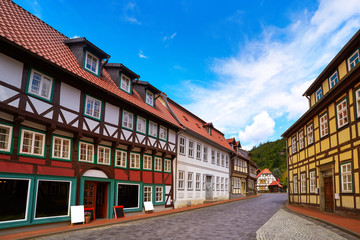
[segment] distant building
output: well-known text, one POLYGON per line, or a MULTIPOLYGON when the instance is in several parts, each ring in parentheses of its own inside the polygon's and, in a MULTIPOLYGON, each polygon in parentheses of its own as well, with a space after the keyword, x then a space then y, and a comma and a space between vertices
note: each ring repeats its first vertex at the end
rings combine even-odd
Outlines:
POLYGON ((257 176, 257 188, 258 192, 265 191, 269 191, 268 185, 269 186, 273 181, 277 181, 276 180, 272 173, 269 169, 266 168, 260 172, 257 176))
POLYGON ((279 182, 275 180, 275 181, 272 182, 268 187, 269 191, 272 192, 281 192, 283 188, 283 187, 279 182))

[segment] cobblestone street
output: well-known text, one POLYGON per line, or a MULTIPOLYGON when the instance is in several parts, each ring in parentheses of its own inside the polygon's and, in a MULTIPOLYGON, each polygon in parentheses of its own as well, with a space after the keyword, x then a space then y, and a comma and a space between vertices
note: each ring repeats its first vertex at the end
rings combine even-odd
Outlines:
POLYGON ((325 228, 310 221, 289 213, 281 209, 287 198, 287 194, 263 194, 262 196, 246 200, 233 202, 186 212, 149 219, 114 225, 86 230, 82 230, 43 237, 42 239, 148 239, 256 239, 256 235, 262 239, 355 239, 348 235, 342 233, 342 237, 337 234, 335 229, 325 228), (313 236, 322 236, 316 238, 313 236))

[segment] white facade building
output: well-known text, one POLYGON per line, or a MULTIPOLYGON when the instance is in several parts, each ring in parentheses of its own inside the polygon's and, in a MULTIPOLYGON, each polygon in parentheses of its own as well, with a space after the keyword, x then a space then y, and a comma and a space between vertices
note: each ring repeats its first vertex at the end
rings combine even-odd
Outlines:
POLYGON ((257 176, 257 188, 258 192, 261 191, 267 191, 269 190, 268 187, 273 181, 277 181, 276 180, 272 173, 269 169, 266 168, 260 172, 257 176))

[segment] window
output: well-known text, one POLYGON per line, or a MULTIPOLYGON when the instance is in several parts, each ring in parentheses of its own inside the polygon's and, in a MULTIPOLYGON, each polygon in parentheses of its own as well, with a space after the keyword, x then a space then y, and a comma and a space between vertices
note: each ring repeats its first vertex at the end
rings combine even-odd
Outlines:
POLYGON ((148 170, 152 170, 152 156, 148 155, 144 155, 143 158, 143 169, 148 170))
POLYGON ((225 156, 222 152, 221 157, 221 166, 224 167, 225 165, 225 156))
POLYGON ((179 138, 179 154, 181 155, 185 155, 186 147, 186 141, 185 137, 181 136, 179 138))
POLYGON ((337 112, 337 118, 338 128, 340 128, 344 126, 348 123, 347 103, 347 101, 348 100, 344 99, 336 106, 337 112))
POLYGON ((308 145, 312 144, 314 142, 313 133, 313 125, 311 122, 311 124, 307 126, 307 137, 308 145))
POLYGON ((229 155, 226 155, 226 168, 229 168, 229 155))
POLYGON ((219 151, 215 152, 217 153, 217 165, 220 166, 220 152, 219 151))
POLYGON ((89 143, 83 142, 79 142, 79 161, 88 162, 93 163, 94 161, 94 145, 89 143))
POLYGON ((52 158, 56 159, 69 160, 70 160, 71 148, 71 139, 57 136, 53 136, 52 143, 52 158))
POLYGON ((122 74, 121 77, 120 89, 128 93, 131 93, 131 79, 126 76, 122 74))
POLYGON ((216 177, 216 190, 219 191, 220 191, 220 177, 216 177))
POLYGON ((208 161, 208 147, 207 146, 203 146, 203 161, 206 162, 208 161))
POLYGON ((162 158, 158 157, 155 157, 154 168, 155 171, 162 171, 162 158))
POLYGON ((304 131, 303 130, 299 132, 299 148, 300 150, 304 148, 304 131))
POLYGON ((196 190, 201 190, 201 174, 200 173, 196 173, 196 190))
POLYGON ((17 220, 25 220, 28 213, 29 197, 29 190, 30 180, 28 179, 3 178, 0 178, 0 193, 1 199, 0 201, 2 206, 7 206, 1 208, 0 215, 0 222, 10 221, 17 220))
POLYGON ((156 195, 155 193, 156 197, 156 202, 163 202, 163 187, 161 186, 156 186, 156 195))
POLYGON ((149 124, 148 135, 156 138, 157 136, 157 124, 151 121, 149 121, 149 124))
POLYGON ((211 135, 212 134, 211 129, 209 126, 206 126, 205 128, 208 134, 211 135))
POLYGON ((140 192, 139 194, 140 185, 138 184, 125 184, 121 183, 123 184, 118 184, 118 186, 117 191, 118 189, 117 203, 123 205, 124 209, 138 209, 139 207, 140 192))
POLYGON ((45 157, 45 134, 25 129, 21 129, 21 137, 20 150, 20 154, 33 155, 45 157))
POLYGON ((320 118, 320 137, 324 137, 324 136, 328 135, 328 120, 327 113, 323 114, 320 118))
POLYGON ((311 193, 315 193, 316 183, 316 171, 310 171, 309 175, 309 179, 310 191, 311 193))
POLYGON ((167 141, 167 128, 162 126, 160 126, 159 133, 159 138, 162 140, 167 141))
POLYGON ((146 91, 146 104, 151 105, 149 106, 154 106, 154 95, 151 91, 147 90, 146 91))
POLYGON ((13 127, 9 125, 1 124, 0 122, 0 152, 10 152, 11 150, 11 141, 13 137, 12 138, 13 127))
POLYGON ((135 169, 140 169, 140 154, 138 153, 130 153, 130 168, 135 169))
POLYGON ((322 97, 323 96, 322 92, 322 88, 320 87, 316 92, 315 94, 316 102, 319 101, 322 97))
POLYGON ((301 184, 300 182, 301 186, 301 193, 306 193, 306 175, 307 174, 303 173, 299 176, 301 176, 301 184))
POLYGON ((296 136, 292 137, 292 154, 295 154, 296 152, 296 146, 297 148, 296 144, 297 146, 296 136))
POLYGON ((152 202, 152 187, 150 186, 144 186, 144 202, 152 202))
POLYGON ((355 93, 355 98, 356 110, 357 118, 359 118, 360 116, 360 88, 356 90, 355 93))
POLYGON ((137 118, 136 131, 143 134, 146 134, 146 119, 145 119, 141 117, 137 116, 137 118))
POLYGON ((85 69, 96 75, 100 74, 99 73, 99 59, 90 53, 88 52, 86 52, 85 61, 85 69))
POLYGON ((206 185, 206 174, 201 175, 203 176, 202 189, 203 190, 205 190, 206 186, 205 183, 206 185))
POLYGON ((84 115, 89 117, 92 118, 99 120, 101 119, 101 114, 102 102, 99 100, 92 97, 88 95, 86 95, 85 102, 85 111, 84 115))
POLYGON ((188 152, 188 156, 193 158, 194 156, 194 141, 190 140, 189 141, 189 145, 188 143, 189 147, 188 152))
POLYGON ((36 201, 35 218, 39 218, 59 216, 69 216, 70 201, 69 203, 70 196, 71 181, 59 181, 39 180, 38 183, 36 201))
POLYGON ((134 119, 133 114, 124 110, 122 116, 122 127, 125 128, 130 129, 128 130, 133 130, 133 121, 134 119))
POLYGON ((215 164, 215 150, 212 149, 211 152, 211 163, 214 164, 215 164))
POLYGON ((228 178, 225 178, 225 191, 228 191, 228 178))
POLYGON ((166 172, 170 173, 171 171, 171 160, 169 159, 165 159, 164 162, 164 172, 166 172))
POLYGON ((193 190, 193 174, 192 172, 188 172, 187 187, 188 190, 193 190))
POLYGON ((349 71, 355 67, 355 65, 359 63, 359 50, 356 50, 349 58, 347 61, 348 65, 348 69, 349 71))
POLYGON ((52 98, 53 80, 52 78, 39 72, 32 69, 30 74, 30 78, 28 82, 28 84, 27 93, 31 95, 39 97, 46 100, 51 101, 52 98))
POLYGON ((297 182, 298 178, 297 175, 294 175, 293 178, 293 189, 294 187, 293 191, 296 195, 298 192, 298 180, 297 182))
POLYGON ((221 191, 224 191, 224 177, 221 177, 221 191))
POLYGON ((111 148, 102 146, 98 146, 97 159, 97 163, 106 165, 110 165, 111 153, 111 148))
POLYGON ((180 190, 184 190, 184 177, 185 173, 184 171, 180 171, 179 169, 178 176, 178 189, 180 190))
POLYGON ((200 143, 196 143, 196 159, 201 160, 201 144, 200 143))
POLYGON ((122 150, 116 150, 115 153, 115 166, 125 168, 127 167, 127 152, 122 150))
POLYGON ((341 164, 341 184, 342 188, 341 189, 343 193, 348 193, 352 192, 352 169, 351 163, 344 163, 346 164, 341 164))
POLYGON ((330 77, 329 79, 329 83, 330 89, 336 85, 338 81, 338 75, 336 70, 330 77))

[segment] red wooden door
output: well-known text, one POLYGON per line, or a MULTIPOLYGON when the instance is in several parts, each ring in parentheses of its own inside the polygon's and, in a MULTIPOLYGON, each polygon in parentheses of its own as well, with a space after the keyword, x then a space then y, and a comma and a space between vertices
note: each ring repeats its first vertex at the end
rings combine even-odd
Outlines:
POLYGON ((333 212, 334 197, 333 196, 333 186, 332 177, 327 177, 323 179, 325 180, 324 181, 325 203, 325 211, 333 212))
POLYGON ((96 182, 91 182, 87 181, 85 182, 84 191, 84 208, 95 208, 96 202, 96 182))

